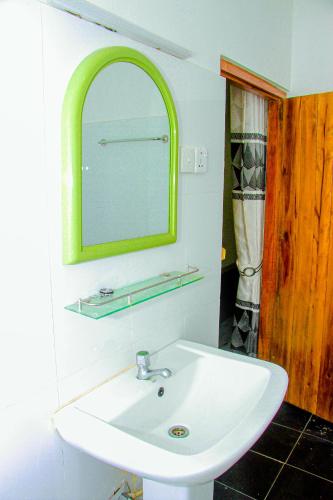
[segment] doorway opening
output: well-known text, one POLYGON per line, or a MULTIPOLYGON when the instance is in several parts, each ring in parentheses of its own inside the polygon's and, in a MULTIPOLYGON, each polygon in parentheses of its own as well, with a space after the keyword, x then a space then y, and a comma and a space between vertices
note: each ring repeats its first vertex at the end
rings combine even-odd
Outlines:
POLYGON ((265 204, 270 191, 266 192, 266 174, 268 173, 269 182, 277 161, 277 134, 272 132, 275 117, 285 93, 268 82, 222 58, 221 63, 221 75, 227 78, 226 102, 224 191, 223 202, 223 224, 220 311, 220 332, 219 345, 222 349, 231 350, 252 356, 258 356, 259 323, 261 298, 261 284, 265 285, 265 280, 269 279, 269 271, 265 265, 265 272, 262 277, 263 261, 267 252, 264 236, 272 213, 271 208, 267 211, 265 221, 265 204))
POLYGON ((226 350, 232 350, 231 342, 234 319, 234 313, 239 277, 238 269, 236 264, 237 258, 232 201, 233 182, 231 152, 230 123, 230 83, 227 79, 226 90, 225 136, 224 178, 223 211, 222 249, 221 261, 221 279, 220 312, 219 347, 226 350))

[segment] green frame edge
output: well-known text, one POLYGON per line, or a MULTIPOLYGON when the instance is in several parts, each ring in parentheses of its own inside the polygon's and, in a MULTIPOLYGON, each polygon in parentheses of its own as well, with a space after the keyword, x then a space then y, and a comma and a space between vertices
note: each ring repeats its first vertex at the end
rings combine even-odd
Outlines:
POLYGON ((173 99, 167 84, 158 69, 149 59, 139 52, 127 47, 115 46, 100 49, 92 53, 83 60, 76 69, 69 82, 65 95, 62 114, 62 210, 63 232, 63 264, 73 264, 169 244, 176 242, 177 238, 177 209, 178 187, 178 124, 176 110, 173 99), (152 79, 159 89, 167 110, 170 127, 169 217, 169 231, 165 233, 142 237, 87 246, 82 246, 82 212, 81 208, 82 188, 82 113, 86 95, 92 82, 99 72, 109 65, 118 62, 125 62, 134 64, 146 72, 152 79))

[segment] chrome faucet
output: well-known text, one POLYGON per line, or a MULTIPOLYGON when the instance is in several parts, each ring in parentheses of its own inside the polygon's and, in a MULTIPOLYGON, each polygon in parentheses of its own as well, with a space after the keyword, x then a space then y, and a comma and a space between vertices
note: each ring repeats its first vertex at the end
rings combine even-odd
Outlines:
POLYGON ((151 370, 149 369, 150 363, 150 356, 148 351, 139 351, 136 355, 136 363, 138 368, 137 379, 142 380, 148 380, 155 376, 161 376, 167 378, 171 376, 173 372, 167 368, 151 370))

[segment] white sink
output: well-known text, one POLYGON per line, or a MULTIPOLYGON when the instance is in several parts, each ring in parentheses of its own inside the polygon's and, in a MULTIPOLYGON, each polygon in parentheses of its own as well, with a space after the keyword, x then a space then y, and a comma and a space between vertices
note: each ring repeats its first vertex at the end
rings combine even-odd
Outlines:
POLYGON ((287 387, 287 374, 280 366, 187 341, 176 341, 151 357, 151 368, 170 368, 173 374, 168 380, 158 377, 153 380, 141 381, 136 379, 137 368, 132 368, 55 414, 55 425, 65 441, 105 462, 140 475, 144 478, 144 499, 193 499, 208 500, 212 495, 212 480, 232 466, 256 441, 270 422, 281 404, 287 387), (187 438, 175 438, 170 436, 167 431, 174 425, 184 426, 190 431, 187 438), (164 387, 164 394, 160 397, 158 393, 160 387, 164 387))

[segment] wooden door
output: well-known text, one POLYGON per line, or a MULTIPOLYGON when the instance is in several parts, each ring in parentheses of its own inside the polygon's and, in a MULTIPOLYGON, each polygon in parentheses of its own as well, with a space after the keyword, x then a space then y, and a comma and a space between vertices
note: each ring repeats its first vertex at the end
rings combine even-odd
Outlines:
POLYGON ((285 366, 289 375, 289 385, 286 400, 333 422, 333 92, 287 99, 279 104, 271 104, 269 110, 267 191, 264 256, 259 356, 285 366))

